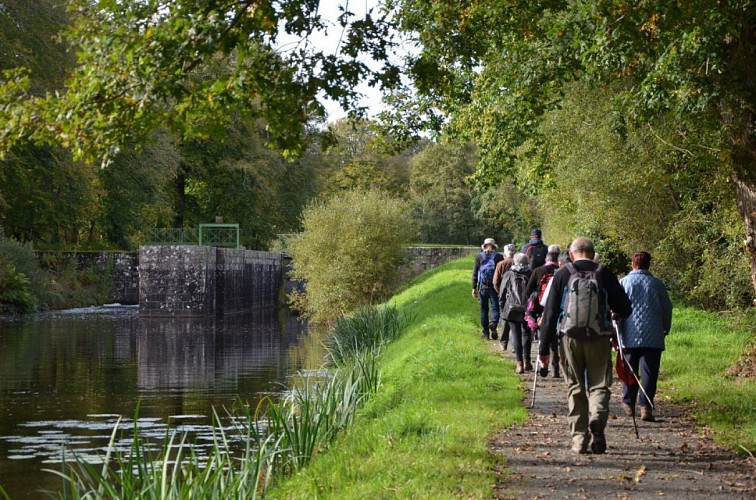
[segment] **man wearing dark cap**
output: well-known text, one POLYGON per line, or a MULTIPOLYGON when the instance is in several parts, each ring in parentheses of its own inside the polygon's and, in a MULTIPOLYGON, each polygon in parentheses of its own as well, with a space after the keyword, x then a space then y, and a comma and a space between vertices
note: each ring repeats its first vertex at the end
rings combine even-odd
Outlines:
POLYGON ((529 257, 531 271, 541 266, 545 263, 548 249, 547 245, 543 242, 541 230, 535 227, 531 232, 531 233, 529 242, 522 247, 521 252, 525 254, 529 257))

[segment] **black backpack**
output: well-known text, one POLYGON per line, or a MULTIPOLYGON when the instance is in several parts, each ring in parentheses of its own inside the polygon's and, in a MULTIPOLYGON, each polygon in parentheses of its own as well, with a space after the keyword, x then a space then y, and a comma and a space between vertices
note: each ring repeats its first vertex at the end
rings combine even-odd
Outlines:
POLYGON ((524 296, 524 292, 528 281, 528 275, 511 270, 509 272, 510 276, 506 288, 502 290, 502 294, 506 293, 506 301, 504 310, 501 314, 505 320, 515 322, 524 322, 527 305, 527 300, 524 296))
POLYGON ((530 269, 533 270, 545 264, 548 247, 543 243, 537 243, 529 246, 526 250, 526 254, 529 258, 530 262, 530 269))

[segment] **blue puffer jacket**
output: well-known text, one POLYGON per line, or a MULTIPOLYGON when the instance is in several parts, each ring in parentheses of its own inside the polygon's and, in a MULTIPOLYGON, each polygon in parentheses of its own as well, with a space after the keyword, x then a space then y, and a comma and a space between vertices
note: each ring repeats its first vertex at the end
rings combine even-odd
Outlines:
POLYGON ((620 281, 632 304, 632 313, 630 317, 622 321, 622 345, 626 348, 644 348, 665 349, 665 336, 670 332, 672 316, 672 304, 663 282, 654 276, 647 270, 640 269, 632 271, 620 281))

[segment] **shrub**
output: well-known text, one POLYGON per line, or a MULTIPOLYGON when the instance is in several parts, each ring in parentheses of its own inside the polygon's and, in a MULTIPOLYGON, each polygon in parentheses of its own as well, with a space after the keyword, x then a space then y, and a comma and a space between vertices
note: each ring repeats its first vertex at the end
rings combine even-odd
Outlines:
POLYGON ((31 289, 30 281, 27 276, 22 273, 17 272, 15 268, 0 255, 0 314, 21 314, 36 311, 37 303, 37 299, 31 289))
POLYGON ((9 313, 24 313, 33 312, 40 305, 44 305, 49 293, 50 280, 48 274, 40 268, 35 254, 31 246, 0 236, 0 310, 9 313))
POLYGON ((362 305, 378 303, 387 298, 399 279, 399 268, 407 258, 402 244, 412 239, 413 228, 407 203, 379 192, 349 191, 307 208, 303 215, 303 233, 291 240, 289 246, 293 261, 293 277, 307 282, 305 293, 291 297, 295 307, 316 322, 323 322, 347 313, 362 305))

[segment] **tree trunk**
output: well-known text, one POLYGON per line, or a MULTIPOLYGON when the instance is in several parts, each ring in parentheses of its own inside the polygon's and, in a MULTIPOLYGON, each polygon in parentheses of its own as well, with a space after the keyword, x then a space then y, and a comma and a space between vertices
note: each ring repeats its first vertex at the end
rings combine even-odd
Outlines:
MULTIPOLYGON (((750 262, 752 283, 756 292, 756 184, 752 178, 741 179, 738 175, 737 169, 733 177, 736 188, 736 195, 738 210, 744 222, 745 228, 745 250, 750 262)), ((756 298, 753 303, 756 305, 756 298)))

